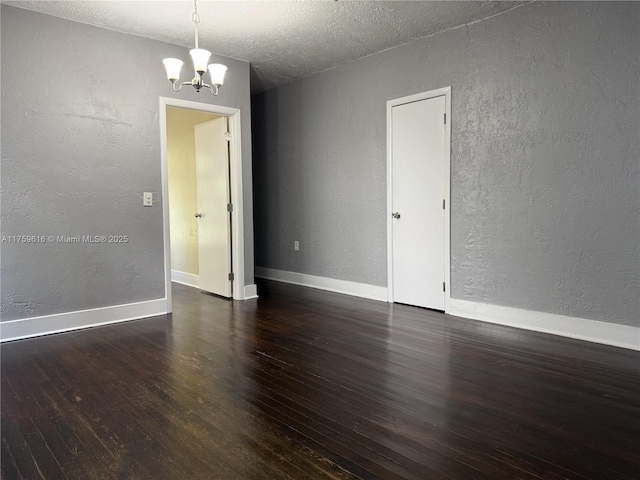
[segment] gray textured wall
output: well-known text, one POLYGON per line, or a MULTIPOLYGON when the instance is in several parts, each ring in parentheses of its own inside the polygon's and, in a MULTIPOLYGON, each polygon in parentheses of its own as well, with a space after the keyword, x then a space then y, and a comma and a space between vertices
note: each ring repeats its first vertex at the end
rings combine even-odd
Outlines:
POLYGON ((158 100, 161 95, 240 108, 243 119, 244 198, 246 283, 253 283, 253 240, 249 68, 248 63, 222 57, 229 68, 225 84, 218 97, 192 92, 172 93, 161 60, 169 55, 184 59, 187 72, 190 63, 187 49, 2 5, 2 112, 2 235, 128 235, 128 244, 2 244, 2 321, 155 299, 164 297, 163 236, 158 100), (143 191, 154 191, 156 204, 151 208, 142 207, 143 191))
POLYGON ((640 5, 633 3, 556 3, 532 3, 495 17, 382 52, 341 67, 253 97, 256 265, 383 286, 386 282, 386 100, 452 85, 451 269, 453 297, 494 304, 640 326, 640 191, 639 101, 640 5), (292 241, 301 240, 301 252, 293 252, 292 241))

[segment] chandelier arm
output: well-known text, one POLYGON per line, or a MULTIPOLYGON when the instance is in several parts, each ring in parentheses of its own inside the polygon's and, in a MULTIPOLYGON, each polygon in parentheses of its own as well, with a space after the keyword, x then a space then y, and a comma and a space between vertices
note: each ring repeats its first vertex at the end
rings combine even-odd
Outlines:
POLYGON ((173 91, 177 92, 180 91, 183 86, 188 85, 193 85, 193 83, 191 82, 182 82, 176 89, 176 82, 172 82, 172 85, 173 91))
POLYGON ((209 88, 214 96, 217 96, 219 92, 219 87, 215 85, 213 85, 213 86, 206 83, 202 83, 201 86, 204 87, 209 88))

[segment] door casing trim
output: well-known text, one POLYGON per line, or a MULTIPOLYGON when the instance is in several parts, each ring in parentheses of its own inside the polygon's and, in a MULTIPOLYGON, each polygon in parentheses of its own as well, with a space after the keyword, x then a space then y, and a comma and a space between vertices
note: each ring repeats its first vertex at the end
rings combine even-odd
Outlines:
POLYGON ((393 183, 392 158, 392 111, 393 107, 441 96, 445 96, 445 112, 446 116, 445 131, 444 174, 445 190, 445 279, 446 286, 444 300, 445 312, 449 313, 451 302, 451 293, 450 270, 451 266, 450 239, 450 176, 451 138, 451 86, 386 101, 387 129, 387 258, 388 283, 387 288, 387 301, 392 304, 394 300, 393 279, 393 239, 392 206, 393 194, 392 187, 393 183))

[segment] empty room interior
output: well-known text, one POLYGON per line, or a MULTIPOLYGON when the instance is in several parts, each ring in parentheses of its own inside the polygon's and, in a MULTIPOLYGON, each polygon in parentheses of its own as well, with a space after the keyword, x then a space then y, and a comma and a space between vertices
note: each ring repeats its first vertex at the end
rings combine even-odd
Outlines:
POLYGON ((1 167, 0 458, 2 479, 268 479, 430 479, 640 480, 640 3, 607 1, 160 1, 1 1, 1 167))

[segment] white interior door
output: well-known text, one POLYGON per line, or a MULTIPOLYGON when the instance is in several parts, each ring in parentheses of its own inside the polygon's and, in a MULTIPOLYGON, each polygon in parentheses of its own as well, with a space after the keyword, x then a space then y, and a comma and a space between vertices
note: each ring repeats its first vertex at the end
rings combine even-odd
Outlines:
POLYGON ((444 95, 393 107, 391 116, 392 194, 392 208, 393 212, 392 229, 393 298, 395 302, 441 310, 445 307, 444 281, 445 277, 445 211, 443 207, 445 196, 445 113, 446 103, 444 95))
POLYGON ((232 296, 231 282, 228 277, 231 271, 231 218, 227 206, 230 202, 229 168, 228 145, 226 138, 227 126, 227 117, 223 117, 195 126, 195 141, 198 209, 199 220, 198 227, 199 259, 199 275, 200 289, 209 292, 226 297, 232 296))

